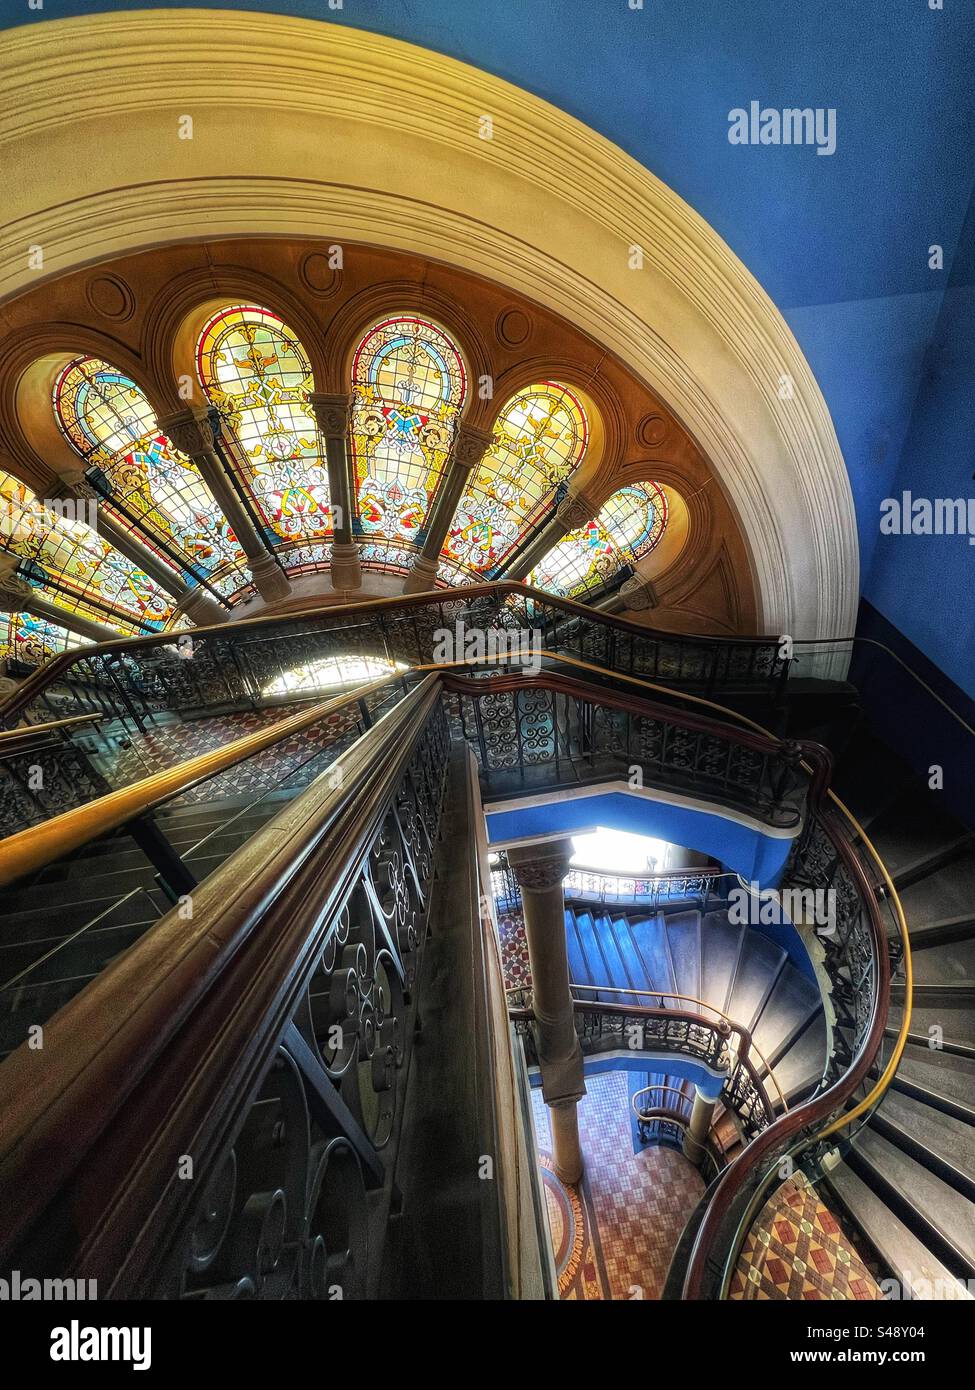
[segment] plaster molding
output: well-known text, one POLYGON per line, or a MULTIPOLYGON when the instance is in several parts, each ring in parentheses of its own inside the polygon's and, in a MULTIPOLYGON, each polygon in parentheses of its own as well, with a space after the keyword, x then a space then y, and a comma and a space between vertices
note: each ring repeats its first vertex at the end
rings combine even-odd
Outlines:
POLYGON ((479 272, 534 299, 581 327, 621 359, 677 413, 711 463, 740 522, 753 560, 763 629, 808 637, 853 629, 859 588, 858 552, 852 491, 826 404, 792 334, 765 292, 711 228, 673 192, 619 148, 550 104, 493 76, 434 52, 355 29, 265 14, 190 9, 101 14, 12 29, 0 36, 0 60, 7 99, 0 114, 0 148, 7 173, 5 222, 0 232, 0 301, 56 274, 173 240, 251 235, 321 236, 386 245, 479 272), (175 121, 182 110, 195 115, 194 140, 178 140, 175 121), (478 140, 478 118, 489 110, 495 138, 478 140), (644 270, 628 269, 628 248, 643 246, 644 270), (44 248, 43 270, 27 266, 31 244, 44 248), (236 139, 242 111, 247 113, 248 141, 236 139), (145 52, 153 53, 153 82, 145 81, 145 52), (323 166, 310 153, 324 147, 330 154, 323 166), (788 400, 778 394, 784 378, 792 384, 788 400))

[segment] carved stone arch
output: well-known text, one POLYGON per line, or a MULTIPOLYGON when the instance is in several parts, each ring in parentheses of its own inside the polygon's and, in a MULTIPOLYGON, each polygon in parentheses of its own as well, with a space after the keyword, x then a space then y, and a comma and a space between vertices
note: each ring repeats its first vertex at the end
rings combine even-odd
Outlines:
POLYGON ((407 312, 420 314, 445 330, 458 346, 468 374, 468 394, 463 411, 464 423, 483 429, 490 423, 492 402, 480 402, 476 386, 480 377, 493 374, 489 355, 481 333, 471 317, 452 296, 432 287, 407 280, 383 281, 372 285, 350 298, 334 315, 326 331, 330 362, 334 363, 334 385, 328 388, 337 392, 350 390, 353 359, 359 344, 372 325, 384 318, 407 312))
POLYGON ((178 394, 178 383, 184 375, 196 382, 196 347, 204 325, 221 309, 240 304, 252 304, 275 312, 299 338, 309 358, 316 390, 326 389, 320 384, 330 377, 323 330, 300 295, 276 279, 248 269, 216 265, 179 277, 160 293, 149 307, 143 334, 145 360, 151 367, 153 376, 167 390, 167 412, 178 410, 189 403, 178 394))
POLYGON ((761 629, 817 638, 853 629, 859 590, 858 541, 850 482, 825 401, 792 333, 767 294, 712 228, 667 186, 598 133, 525 90, 440 54, 355 28, 253 12, 226 11, 217 27, 206 12, 188 9, 177 24, 152 11, 103 14, 17 27, 0 34, 0 60, 13 90, 31 91, 8 121, 5 217, 0 243, 0 300, 83 266, 181 241, 231 240, 255 234, 362 242, 429 258, 487 278, 565 318, 621 361, 680 420, 717 473, 745 539, 754 571, 761 629), (245 157, 221 141, 173 139, 174 101, 189 89, 205 91, 208 117, 231 129, 246 107, 249 138, 245 157), (505 142, 471 139, 472 118, 491 109, 505 142), (630 271, 624 249, 637 237, 649 248, 643 271, 630 271), (33 269, 23 252, 28 242, 44 246, 44 270, 33 269), (111 166, 80 156, 93 146, 112 149, 111 166), (146 85, 142 54, 153 53, 153 83, 146 85), (91 72, 99 71, 98 102, 92 102, 91 72), (327 150, 327 159, 310 161, 308 149, 327 150), (285 86, 267 75, 287 70, 285 86))

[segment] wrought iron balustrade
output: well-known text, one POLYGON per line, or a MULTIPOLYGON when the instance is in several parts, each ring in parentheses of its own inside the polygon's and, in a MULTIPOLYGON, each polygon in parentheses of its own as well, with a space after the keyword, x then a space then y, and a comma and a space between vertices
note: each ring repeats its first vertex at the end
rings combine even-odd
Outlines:
POLYGON ((575 678, 544 672, 536 676, 510 675, 480 679, 446 675, 443 682, 452 696, 447 705, 454 735, 471 743, 479 760, 484 796, 495 798, 549 788, 620 778, 631 783, 635 769, 642 785, 679 791, 740 810, 779 830, 799 827, 811 786, 821 784, 828 774, 829 756, 819 746, 787 743, 638 697, 598 689, 575 678), (813 766, 812 775, 800 767, 802 757, 813 766))
POLYGON ((724 1297, 740 1248, 769 1193, 800 1165, 814 1181, 828 1169, 835 1146, 850 1143, 849 1124, 862 1124, 882 1098, 889 1076, 884 1064, 884 1033, 889 1005, 892 954, 899 955, 899 942, 907 949, 905 924, 895 894, 884 880, 870 848, 836 805, 819 804, 808 833, 795 845, 782 885, 834 894, 832 919, 819 934, 824 948, 824 968, 836 1014, 832 1049, 821 1084, 812 1094, 759 1135, 742 1153, 715 1187, 682 1271, 683 1298, 708 1299, 724 1297))
POLYGON ((375 1297, 390 1206, 416 1008, 416 993, 443 801, 449 734, 434 679, 404 699, 343 755, 343 779, 316 782, 198 888, 189 922, 173 911, 47 1024, 43 1066, 25 1045, 0 1065, 0 1097, 6 1121, 0 1153, 0 1245, 11 1268, 97 1279, 100 1298, 375 1297))
POLYGON ((242 622, 116 641, 59 654, 38 670, 0 708, 2 726, 95 711, 121 718, 137 731, 158 712, 178 713, 251 708, 268 702, 268 690, 298 668, 340 657, 354 657, 413 665, 437 660, 448 632, 458 657, 465 654, 465 639, 493 633, 530 635, 533 647, 557 650, 618 671, 693 691, 744 690, 779 694, 788 676, 789 663, 781 661, 777 639, 692 637, 661 633, 540 592, 513 581, 254 618, 242 622))
MULTIPOLYGON (((667 1055, 684 1057, 725 1075, 721 1096, 722 1103, 737 1116, 746 1139, 753 1138, 774 1123, 775 1111, 750 1054, 753 1046, 747 1030, 723 1018, 711 1019, 681 1007, 671 1008, 574 1000, 575 1027, 585 1055, 608 1053, 667 1055)), ((530 990, 509 990, 510 1013, 523 1039, 530 1064, 537 1065, 530 990)))

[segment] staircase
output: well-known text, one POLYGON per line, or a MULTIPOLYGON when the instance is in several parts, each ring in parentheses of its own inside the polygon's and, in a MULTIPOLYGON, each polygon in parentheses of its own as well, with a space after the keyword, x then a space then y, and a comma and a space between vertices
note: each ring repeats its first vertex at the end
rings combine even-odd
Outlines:
MULTIPOLYGON (((838 790, 867 829, 894 878, 910 928, 914 974, 914 1002, 908 1042, 890 1090, 829 1179, 830 1188, 892 1277, 912 1283, 917 1297, 938 1297, 926 1287, 938 1281, 975 1278, 975 914, 975 836, 943 809, 940 799, 884 748, 863 738, 839 769, 838 790)), ((887 1037, 895 1038, 902 1017, 904 986, 895 980, 887 1037)))
MULTIPOLYGON (((145 853, 130 833, 121 831, 88 844, 72 856, 7 889, 0 890, 0 909, 4 924, 0 953, 0 1058, 24 1042, 29 1026, 42 1024, 154 924, 172 905, 145 853)), ((254 795, 163 808, 156 816, 156 825, 200 883, 297 794, 298 787, 285 787, 255 800, 254 795)))
MULTIPOLYGON (((756 1050, 773 1070, 787 1102, 810 1091, 822 1078, 827 1044, 827 1028, 818 987, 791 963, 786 951, 755 930, 729 924, 725 910, 665 909, 654 913, 589 911, 574 907, 565 912, 570 977, 578 1000, 702 1011, 700 1004, 749 1030, 756 1050)), ((762 1079, 771 1105, 778 1103, 778 1092, 765 1069, 762 1079)))

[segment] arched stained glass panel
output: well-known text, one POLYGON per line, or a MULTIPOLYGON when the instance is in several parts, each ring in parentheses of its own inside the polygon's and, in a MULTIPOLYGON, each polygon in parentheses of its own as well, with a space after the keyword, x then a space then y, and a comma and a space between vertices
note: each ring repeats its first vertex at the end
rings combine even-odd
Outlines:
POLYGON ((172 624, 175 615, 171 598, 152 580, 99 536, 85 520, 69 515, 67 507, 59 514, 39 500, 21 481, 0 472, 0 549, 18 557, 18 572, 56 604, 131 633, 160 630, 172 624))
POLYGON ((664 492, 652 481, 622 487, 605 502, 597 517, 585 526, 568 534, 554 546, 529 575, 527 581, 533 587, 565 597, 575 596, 598 588, 609 580, 626 564, 633 564, 652 550, 662 537, 667 521, 667 502, 664 492))
POLYGON ((353 364, 352 450, 354 463, 357 521, 363 536, 374 543, 419 544, 429 508, 452 444, 457 417, 466 396, 466 374, 459 350, 443 330, 420 318, 404 316, 384 320, 369 330, 357 349, 353 364))
POLYGON ((27 666, 38 666, 52 656, 64 651, 88 644, 86 640, 60 627, 27 613, 21 612, 0 615, 0 659, 13 660, 27 666))
POLYGON ((234 593, 249 583, 244 555, 220 509, 193 463, 159 430, 154 411, 142 390, 126 375, 102 360, 85 356, 69 364, 59 376, 54 393, 55 412, 62 430, 90 469, 100 470, 123 521, 134 522, 152 539, 163 541, 168 558, 175 554, 185 572, 197 578, 204 576, 220 593, 234 593))
POLYGON ((459 505, 443 549, 447 558, 477 573, 489 572, 500 564, 553 500, 557 488, 569 478, 584 456, 588 438, 588 423, 582 405, 565 385, 545 381, 522 390, 507 402, 498 418, 493 445, 483 459, 459 505))
POLYGON ((240 474, 271 537, 294 545, 332 535, 332 523, 327 468, 322 456, 316 420, 307 396, 315 389, 310 362, 300 340, 278 315, 262 307, 237 305, 221 311, 205 326, 197 348, 198 374, 208 398, 232 431, 241 456, 231 447, 240 474))

